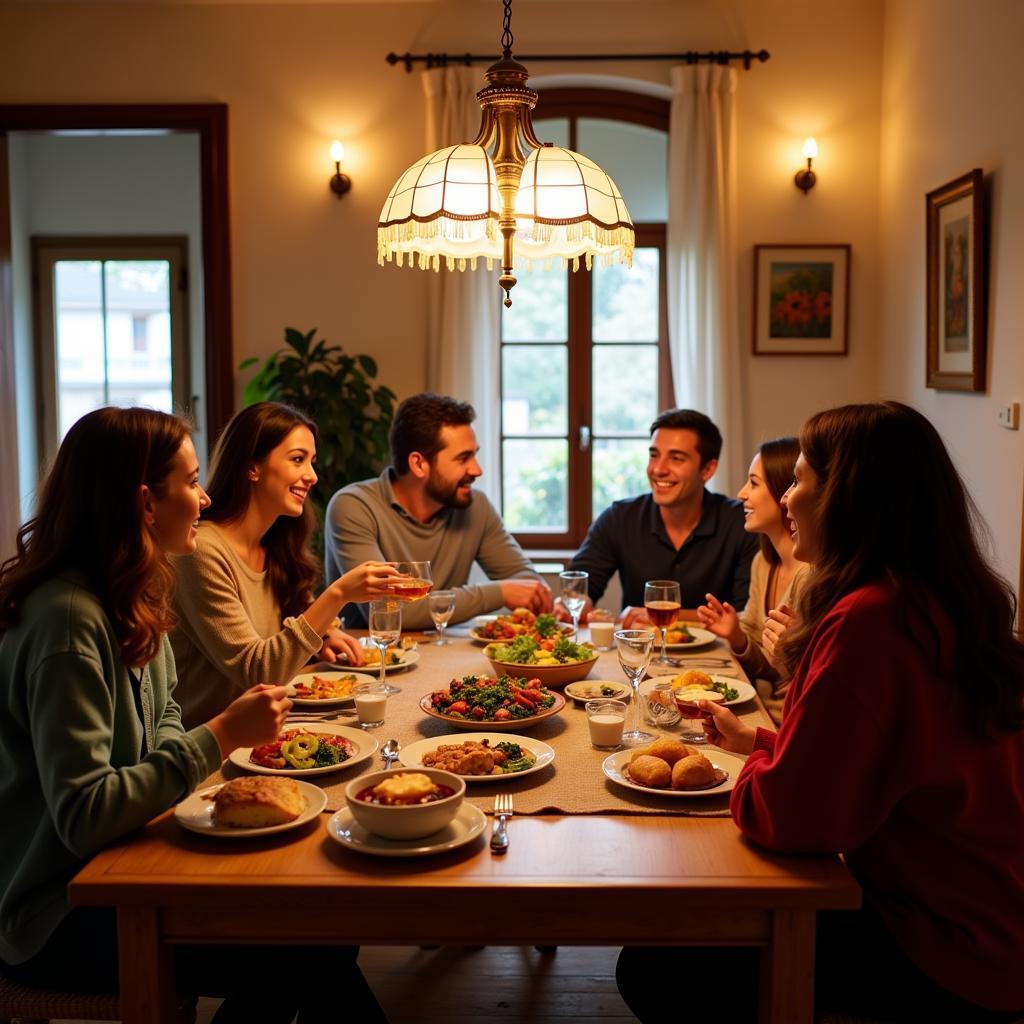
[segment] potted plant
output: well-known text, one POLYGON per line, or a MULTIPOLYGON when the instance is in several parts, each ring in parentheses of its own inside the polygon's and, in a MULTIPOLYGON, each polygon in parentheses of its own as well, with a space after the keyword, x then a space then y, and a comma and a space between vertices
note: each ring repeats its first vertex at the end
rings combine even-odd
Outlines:
MULTIPOLYGON (((244 389, 244 401, 247 406, 259 401, 280 401, 305 412, 317 425, 319 438, 316 469, 319 479, 311 494, 321 523, 327 502, 336 491, 348 483, 377 475, 389 456, 388 434, 393 414, 395 395, 388 387, 375 384, 377 365, 373 358, 364 354, 347 356, 340 345, 330 345, 323 339, 316 339, 317 327, 305 333, 290 327, 285 329, 285 347, 272 354, 244 389)), ((255 356, 239 364, 242 371, 260 362, 255 356)))

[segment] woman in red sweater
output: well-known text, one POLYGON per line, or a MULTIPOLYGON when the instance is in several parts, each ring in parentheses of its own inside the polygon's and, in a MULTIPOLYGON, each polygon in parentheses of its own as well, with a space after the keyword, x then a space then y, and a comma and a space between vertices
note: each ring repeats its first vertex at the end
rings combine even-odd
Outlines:
MULTIPOLYGON (((820 412, 804 426, 793 485, 783 498, 793 525, 795 556, 815 566, 800 597, 798 622, 779 649, 793 676, 779 733, 746 727, 728 710, 706 703, 708 737, 724 749, 751 754, 730 799, 733 817, 745 836, 774 851, 798 853, 841 852, 864 890, 861 912, 820 914, 816 980, 819 1005, 896 1021, 1014 1021, 1024 1011, 1024 647, 1014 636, 1015 601, 1010 586, 987 566, 975 538, 976 511, 936 430, 919 412, 891 401, 820 412)), ((724 1020, 756 1019, 756 953, 676 949, 665 956, 698 958, 707 990, 730 994, 724 1020), (749 968, 749 988, 736 985, 749 968)), ((646 996, 640 958, 625 949, 618 970, 623 996, 642 1020, 658 1019, 661 1009, 646 996)))

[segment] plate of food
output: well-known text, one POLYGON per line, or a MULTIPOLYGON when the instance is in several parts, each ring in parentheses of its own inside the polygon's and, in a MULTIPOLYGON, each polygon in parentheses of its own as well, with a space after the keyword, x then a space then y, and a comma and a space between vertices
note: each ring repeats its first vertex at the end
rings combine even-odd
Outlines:
POLYGON ((487 822, 486 815, 472 804, 463 802, 452 821, 439 831, 422 838, 402 840, 386 839, 370 832, 355 820, 350 808, 346 806, 329 818, 326 824, 328 834, 332 839, 348 849, 371 855, 390 857, 413 857, 443 852, 457 848, 474 840, 485 830, 487 822))
POLYGON ((417 741, 402 748, 400 755, 401 764, 409 768, 431 767, 449 771, 464 778, 466 782, 497 782, 508 781, 537 772, 553 762, 555 753, 552 747, 540 741, 508 733, 477 732, 435 737, 417 741))
MULTIPOLYGON (((712 646, 720 639, 714 634, 689 622, 677 620, 666 628, 666 649, 673 651, 686 651, 702 649, 712 646)), ((656 642, 655 647, 660 646, 660 636, 656 642)))
POLYGON ((676 739, 661 738, 643 747, 618 751, 608 756, 601 765, 604 775, 614 783, 638 792, 676 798, 713 796, 727 793, 734 788, 737 777, 745 762, 742 757, 714 748, 705 748, 706 752, 687 746, 676 739))
POLYGON ((584 679, 589 674, 600 654, 589 644, 579 644, 564 636, 538 641, 527 635, 522 635, 507 643, 493 643, 484 648, 484 654, 490 662, 496 675, 524 676, 538 679, 544 686, 559 686, 584 679))
POLYGON ((354 687, 362 680, 350 671, 323 670, 318 672, 308 672, 296 676, 288 683, 287 694, 296 706, 320 707, 324 709, 354 703, 354 687))
POLYGON ((175 818, 182 827, 200 834, 229 838, 245 838, 268 835, 299 827, 318 816, 326 806, 327 794, 317 786, 287 778, 268 778, 264 776, 246 776, 195 792, 175 807, 175 818))
MULTIPOLYGON (((386 650, 385 661, 385 673, 400 671, 416 664, 420 659, 420 653, 415 648, 409 649, 390 647, 386 650)), ((349 671, 379 673, 380 669, 380 649, 367 638, 362 638, 360 642, 363 649, 364 661, 363 665, 348 665, 349 671)))
POLYGON ((483 728, 498 732, 511 732, 530 727, 545 719, 556 715, 564 708, 566 701, 562 694, 553 693, 544 686, 528 684, 527 680, 503 675, 497 678, 471 675, 452 680, 447 689, 433 691, 420 699, 420 706, 424 713, 457 729, 477 731, 483 728))
POLYGON ((285 728, 274 742, 251 748, 237 748, 230 753, 229 760, 238 767, 253 773, 279 776, 292 775, 310 776, 328 773, 357 764, 371 757, 378 748, 378 741, 362 730, 320 722, 315 722, 285 728))
POLYGON ((561 635, 573 635, 572 625, 558 623, 554 616, 550 614, 535 615, 526 608, 517 608, 509 615, 501 615, 478 618, 468 634, 476 643, 487 644, 495 642, 506 643, 522 635, 530 636, 538 642, 547 639, 561 635))
POLYGON ((753 699, 756 695, 755 688, 749 683, 731 676, 709 674, 697 669, 689 669, 675 676, 661 676, 649 677, 642 682, 640 688, 641 694, 648 697, 657 684, 669 683, 676 697, 691 702, 698 699, 712 700, 725 706, 737 705, 753 699))
POLYGON ((564 693, 581 706, 590 700, 605 698, 629 701, 631 696, 631 688, 626 684, 617 681, 605 680, 587 680, 567 684, 564 688, 564 693))

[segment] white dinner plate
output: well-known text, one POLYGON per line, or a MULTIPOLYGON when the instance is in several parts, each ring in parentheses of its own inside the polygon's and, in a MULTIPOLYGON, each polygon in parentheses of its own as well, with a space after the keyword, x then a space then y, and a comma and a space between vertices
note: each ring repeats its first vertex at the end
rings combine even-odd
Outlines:
POLYGON ((247 838, 272 834, 300 827, 314 818, 325 809, 328 795, 317 786, 299 781, 298 785, 306 805, 305 810, 293 821, 271 826, 248 828, 219 825, 214 818, 214 802, 205 798, 213 795, 222 787, 218 785, 195 792, 175 807, 175 818, 182 827, 200 834, 229 838, 247 838))
POLYGON ((414 769, 423 767, 422 757, 445 744, 457 745, 469 741, 482 742, 486 739, 492 747, 501 742, 515 742, 535 756, 536 760, 534 765, 522 771, 498 775, 458 775, 468 783, 482 782, 487 783, 498 783, 512 781, 539 771, 555 760, 555 752, 551 746, 540 741, 515 734, 493 732, 461 733, 439 736, 417 741, 402 747, 399 759, 403 766, 414 769))
MULTIPOLYGON (((406 650, 392 646, 386 651, 385 659, 389 658, 391 654, 396 654, 400 660, 400 664, 385 664, 385 673, 401 671, 415 665, 420 659, 420 654, 418 650, 406 650)), ((379 674, 380 669, 379 662, 374 664, 357 666, 353 665, 348 666, 347 671, 379 674)), ((360 640, 362 647, 376 650, 375 646, 368 639, 364 638, 360 640)))
MULTIPOLYGON (((666 643, 666 650, 674 652, 682 652, 708 648, 716 643, 719 638, 708 630, 693 626, 689 626, 689 632, 694 638, 692 642, 686 643, 666 643)), ((655 641, 655 649, 660 650, 660 633, 655 641)))
POLYGON ((396 840, 384 839, 369 832, 355 820, 347 806, 330 817, 326 824, 328 835, 343 846, 361 853, 387 857, 414 857, 448 851, 470 842, 479 836, 485 829, 487 820, 484 813, 471 804, 464 802, 453 820, 440 831, 419 839, 407 840, 396 840))
POLYGON ((584 705, 587 701, 597 699, 616 699, 628 702, 632 692, 630 686, 619 681, 596 679, 588 679, 564 685, 563 692, 579 705, 584 705), (602 686, 615 688, 615 692, 611 694, 601 694, 600 690, 602 686))
POLYGON ((290 767, 282 769, 266 767, 252 763, 249 759, 252 751, 251 747, 237 748, 229 753, 229 760, 237 766, 247 771, 259 774, 310 777, 346 769, 373 756, 378 747, 378 741, 363 730, 320 722, 306 723, 286 723, 284 731, 299 729, 306 733, 335 735, 345 737, 353 743, 354 754, 347 760, 338 764, 307 769, 299 769, 290 767))
POLYGON ((624 772, 633 753, 632 749, 621 750, 610 755, 603 762, 602 769, 605 776, 617 784, 638 792, 674 798, 687 798, 711 796, 727 793, 733 789, 738 775, 745 763, 745 759, 718 749, 702 745, 701 751, 716 767, 728 773, 726 779, 717 785, 706 789, 676 790, 669 788, 653 788, 640 785, 632 781, 624 772))
POLYGON ((305 684, 311 686, 314 677, 325 678, 344 677, 351 676, 354 670, 347 668, 343 670, 336 669, 303 673, 292 678, 287 685, 287 694, 296 706, 326 709, 339 706, 354 704, 354 692, 347 697, 319 699, 305 698, 294 696, 294 689, 297 684, 305 684))
MULTIPOLYGON (((718 675, 712 672, 707 672, 713 682, 721 682, 738 691, 738 696, 733 700, 722 702, 722 706, 732 706, 742 704, 756 697, 756 689, 749 683, 732 676, 718 675)), ((682 674, 686 669, 681 668, 672 675, 663 675, 648 677, 640 683, 640 694, 646 696, 656 684, 667 682, 676 675, 682 674)))

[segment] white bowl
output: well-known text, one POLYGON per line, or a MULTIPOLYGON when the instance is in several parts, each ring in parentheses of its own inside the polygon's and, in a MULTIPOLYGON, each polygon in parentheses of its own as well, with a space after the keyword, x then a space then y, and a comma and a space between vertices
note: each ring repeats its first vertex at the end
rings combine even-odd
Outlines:
POLYGON ((429 776, 435 783, 449 787, 454 791, 451 796, 424 804, 402 805, 390 805, 374 804, 358 799, 357 794, 376 785, 386 778, 401 774, 412 774, 411 770, 389 769, 366 774, 351 780, 345 788, 346 799, 354 819, 368 831, 382 838, 400 840, 421 838, 440 831, 453 820, 463 801, 466 789, 465 781, 459 776, 443 770, 430 768, 417 768, 416 772, 429 776))

